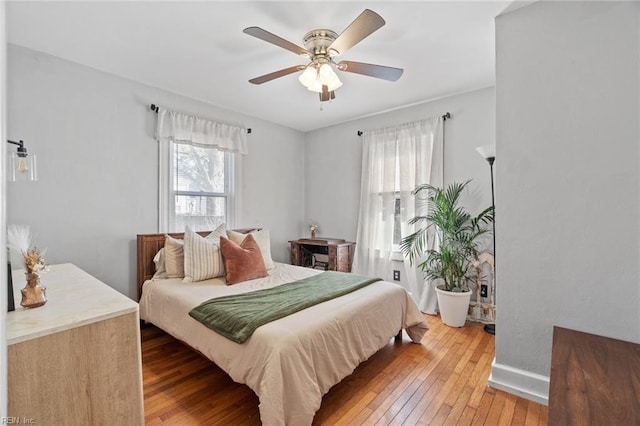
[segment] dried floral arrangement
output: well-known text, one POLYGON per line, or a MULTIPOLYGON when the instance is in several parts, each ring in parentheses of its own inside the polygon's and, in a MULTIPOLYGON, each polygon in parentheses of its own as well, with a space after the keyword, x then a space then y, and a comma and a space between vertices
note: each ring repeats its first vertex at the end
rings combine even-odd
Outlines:
POLYGON ((312 235, 315 235, 319 228, 319 226, 317 222, 315 220, 311 219, 309 221, 309 228, 312 235))
POLYGON ((27 282, 25 288, 21 290, 22 296, 21 306, 29 308, 45 305, 46 301, 46 288, 40 285, 40 275, 47 272, 49 268, 44 259, 43 252, 33 245, 30 228, 24 225, 9 225, 7 232, 7 238, 8 248, 17 256, 22 256, 27 282))
POLYGON ((22 256, 26 272, 39 276, 48 270, 48 268, 43 256, 45 254, 32 244, 32 238, 29 226, 23 225, 11 225, 8 227, 7 238, 8 248, 18 256, 22 256))

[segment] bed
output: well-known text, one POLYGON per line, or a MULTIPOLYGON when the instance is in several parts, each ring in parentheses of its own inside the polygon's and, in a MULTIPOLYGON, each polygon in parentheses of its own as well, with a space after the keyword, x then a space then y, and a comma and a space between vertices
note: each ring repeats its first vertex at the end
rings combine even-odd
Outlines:
MULTIPOLYGON (((404 329, 414 343, 419 343, 427 329, 425 320, 407 292, 402 287, 389 282, 379 281, 340 297, 321 303, 259 327, 245 343, 236 343, 216 333, 188 315, 189 311, 201 303, 212 298, 272 287, 321 273, 317 270, 278 263, 269 272, 269 276, 227 286, 223 277, 185 284, 180 278, 164 279, 152 279, 155 269, 153 258, 164 244, 165 234, 145 234, 137 236, 138 256, 138 281, 141 319, 157 326, 202 354, 224 370, 234 381, 248 385, 258 395, 261 421, 266 425, 310 425, 324 395, 334 385, 353 372, 357 366, 387 344, 389 340, 404 329)), ((183 234, 168 234, 175 238, 181 238, 183 234)))

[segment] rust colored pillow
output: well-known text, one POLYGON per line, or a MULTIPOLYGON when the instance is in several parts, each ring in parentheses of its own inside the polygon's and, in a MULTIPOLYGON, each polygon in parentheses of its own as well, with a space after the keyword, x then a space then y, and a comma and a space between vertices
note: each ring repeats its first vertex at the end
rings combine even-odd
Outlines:
POLYGON ((224 237, 220 237, 220 247, 224 265, 226 282, 229 285, 249 280, 268 276, 260 248, 253 236, 250 233, 239 245, 224 237))

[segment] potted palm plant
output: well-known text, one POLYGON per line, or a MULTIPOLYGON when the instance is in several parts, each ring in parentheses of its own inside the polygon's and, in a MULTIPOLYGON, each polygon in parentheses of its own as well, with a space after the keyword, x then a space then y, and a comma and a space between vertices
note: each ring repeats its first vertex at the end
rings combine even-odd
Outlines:
POLYGON ((412 264, 420 260, 418 266, 424 273, 426 279, 439 280, 443 283, 436 287, 437 299, 442 321, 448 326, 459 327, 464 325, 467 314, 471 293, 468 286, 470 266, 479 253, 481 237, 490 231, 487 225, 494 220, 494 208, 490 207, 482 211, 476 216, 472 216, 460 203, 461 195, 471 180, 461 183, 453 183, 443 189, 426 184, 420 185, 413 191, 417 201, 417 215, 409 220, 409 224, 419 226, 415 232, 403 238, 401 242, 401 249, 412 264))

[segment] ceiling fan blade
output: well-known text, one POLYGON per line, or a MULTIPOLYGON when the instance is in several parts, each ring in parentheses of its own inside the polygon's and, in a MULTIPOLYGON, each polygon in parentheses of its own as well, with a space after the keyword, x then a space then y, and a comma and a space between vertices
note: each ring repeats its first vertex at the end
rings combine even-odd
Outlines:
POLYGON ((284 69, 283 69, 267 74, 249 80, 250 83, 256 84, 261 84, 290 74, 298 71, 304 68, 304 65, 298 65, 284 69))
POLYGON ((276 35, 269 32, 259 27, 253 26, 255 27, 249 27, 244 29, 243 32, 247 34, 293 52, 299 55, 310 56, 309 52, 305 49, 276 35))
POLYGON ((403 75, 403 69, 379 65, 358 62, 350 61, 342 61, 337 64, 339 70, 370 76, 391 81, 396 81, 403 75))
POLYGON ((339 55, 344 53, 349 49, 384 25, 385 23, 384 19, 376 13, 368 9, 365 9, 338 37, 328 48, 330 50, 334 50, 339 55))
POLYGON ((322 92, 319 93, 320 101, 321 102, 329 101, 335 99, 335 95, 334 91, 329 91, 327 86, 323 84, 322 88, 322 92))

